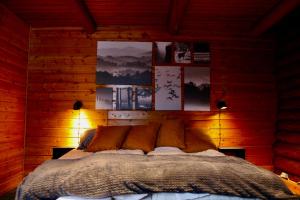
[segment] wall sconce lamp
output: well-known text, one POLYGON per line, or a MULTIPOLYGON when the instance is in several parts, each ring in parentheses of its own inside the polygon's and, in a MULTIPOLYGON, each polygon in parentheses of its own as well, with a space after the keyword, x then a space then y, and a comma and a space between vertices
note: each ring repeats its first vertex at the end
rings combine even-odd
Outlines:
POLYGON ((218 100, 216 105, 219 110, 224 110, 228 108, 226 102, 227 101, 222 100, 218 100))
POLYGON ((79 110, 83 107, 83 103, 81 101, 77 100, 73 105, 73 110, 79 110))
POLYGON ((221 110, 226 110, 228 108, 225 100, 218 100, 216 104, 217 109, 218 107, 219 113, 219 141, 218 148, 220 148, 221 142, 221 135, 222 137, 221 132, 221 110))
POLYGON ((77 134, 78 140, 78 144, 80 144, 80 120, 81 122, 80 117, 81 115, 80 110, 83 106, 83 103, 80 101, 78 100, 77 99, 73 105, 73 110, 77 110, 79 111, 78 115, 79 113, 78 120, 78 127, 77 134))

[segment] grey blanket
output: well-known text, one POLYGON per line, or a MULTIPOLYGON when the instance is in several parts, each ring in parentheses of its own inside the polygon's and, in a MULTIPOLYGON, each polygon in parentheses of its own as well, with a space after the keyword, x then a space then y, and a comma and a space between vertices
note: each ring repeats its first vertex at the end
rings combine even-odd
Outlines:
POLYGON ((242 197, 251 197, 263 199, 290 199, 295 198, 278 177, 273 173, 255 166, 242 159, 226 156, 215 157, 197 156, 188 155, 184 156, 179 155, 161 156, 128 155, 106 154, 95 154, 82 159, 72 160, 51 160, 44 163, 26 177, 19 186, 17 191, 16 200, 55 199, 61 196, 67 196, 69 195, 96 198, 126 194, 141 193, 170 192, 183 192, 204 193, 231 195, 242 197))

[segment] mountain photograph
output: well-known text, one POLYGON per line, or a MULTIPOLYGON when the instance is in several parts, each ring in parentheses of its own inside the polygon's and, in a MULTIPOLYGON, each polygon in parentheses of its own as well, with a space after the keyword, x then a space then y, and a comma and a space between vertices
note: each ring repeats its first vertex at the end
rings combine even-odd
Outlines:
POLYGON ((151 85, 151 77, 152 55, 152 42, 123 42, 101 41, 97 42, 97 56, 96 79, 96 83, 99 84, 122 85, 151 85))
POLYGON ((210 111, 210 69, 207 67, 186 67, 184 70, 184 110, 189 111, 195 110, 200 111, 210 111))

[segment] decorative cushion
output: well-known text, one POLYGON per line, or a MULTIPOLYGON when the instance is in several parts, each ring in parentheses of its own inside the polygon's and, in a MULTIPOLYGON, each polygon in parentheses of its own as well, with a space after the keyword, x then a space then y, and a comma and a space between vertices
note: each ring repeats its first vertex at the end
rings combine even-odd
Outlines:
POLYGON ((164 120, 159 131, 156 146, 159 147, 166 146, 173 147, 177 147, 181 149, 185 148, 184 137, 184 123, 180 120, 166 120, 165 122, 164 120))
POLYGON ((156 123, 151 123, 147 125, 142 125, 132 126, 132 127, 129 132, 124 143, 122 147, 124 149, 140 149, 147 153, 148 152, 153 150, 154 149, 157 136, 157 133, 160 126, 160 124, 156 123))
POLYGON ((198 152, 204 151, 210 149, 217 149, 215 145, 208 136, 204 134, 201 130, 197 129, 186 129, 185 132, 185 141, 186 147, 182 150, 189 153, 198 152))
POLYGON ((80 139, 80 143, 78 147, 78 149, 84 150, 85 149, 86 149, 89 144, 92 140, 95 134, 96 134, 96 130, 98 129, 94 128, 96 129, 89 129, 85 131, 84 132, 81 136, 80 139))
POLYGON ((97 131, 97 132, 92 140, 88 146, 87 149, 88 152, 93 152, 107 150, 112 150, 119 149, 121 146, 126 136, 126 135, 130 129, 130 126, 98 126, 97 131))

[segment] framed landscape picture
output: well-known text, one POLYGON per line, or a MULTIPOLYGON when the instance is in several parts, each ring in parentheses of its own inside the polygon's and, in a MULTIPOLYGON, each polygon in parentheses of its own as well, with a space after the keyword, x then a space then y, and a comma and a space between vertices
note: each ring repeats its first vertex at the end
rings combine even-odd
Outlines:
POLYGON ((127 87, 123 88, 116 88, 116 93, 115 98, 116 96, 115 103, 115 109, 118 110, 132 110, 133 108, 133 89, 130 87, 127 87))
POLYGON ((181 68, 178 66, 155 66, 155 110, 181 110, 181 68))
POLYGON ((207 67, 185 67, 184 70, 184 110, 187 111, 210 111, 210 69, 207 67))
POLYGON ((135 90, 135 109, 138 110, 151 110, 152 108, 152 88, 145 88, 137 87, 135 90))
POLYGON ((113 109, 113 89, 111 88, 96 88, 96 109, 100 109, 109 110, 113 109))
POLYGON ((152 48, 152 42, 130 42, 108 41, 97 41, 97 55, 96 78, 96 84, 105 85, 151 85, 152 48))

